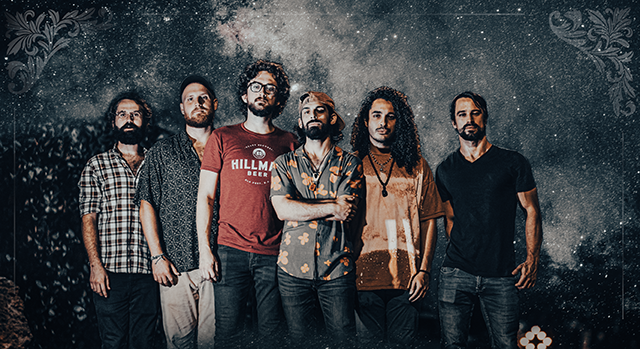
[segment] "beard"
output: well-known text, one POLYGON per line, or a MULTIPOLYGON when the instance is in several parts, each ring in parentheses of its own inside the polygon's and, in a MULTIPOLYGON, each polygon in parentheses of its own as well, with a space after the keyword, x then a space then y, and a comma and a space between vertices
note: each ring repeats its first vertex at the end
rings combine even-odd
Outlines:
POLYGON ((130 145, 139 144, 144 138, 145 129, 144 126, 141 128, 130 122, 128 122, 119 128, 114 127, 116 134, 116 139, 121 143, 130 145), (133 129, 130 131, 125 131, 129 129, 133 129))
POLYGON ((262 117, 268 117, 273 115, 276 110, 276 105, 267 105, 263 107, 258 107, 255 103, 252 103, 248 104, 248 108, 255 116, 262 117))
POLYGON ((193 109, 189 117, 185 117, 185 123, 189 126, 197 128, 203 128, 212 125, 214 117, 214 113, 212 110, 200 109, 193 109))
POLYGON ((330 132, 329 126, 321 122, 321 126, 317 126, 309 127, 309 123, 305 126, 304 131, 306 137, 313 140, 324 140, 329 134, 329 130, 330 132))
POLYGON ((462 131, 458 130, 457 131, 461 138, 462 138, 467 141, 478 141, 484 138, 486 134, 486 127, 481 128, 476 124, 472 122, 473 123, 469 124, 476 127, 476 132, 474 133, 466 132, 465 130, 466 124, 463 128, 462 131))

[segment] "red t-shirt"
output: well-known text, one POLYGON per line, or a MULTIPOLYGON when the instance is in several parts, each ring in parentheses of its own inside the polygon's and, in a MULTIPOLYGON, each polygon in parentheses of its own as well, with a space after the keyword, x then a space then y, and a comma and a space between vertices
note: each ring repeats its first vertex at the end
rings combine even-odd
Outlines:
POLYGON ((277 128, 270 134, 259 134, 249 131, 241 124, 217 128, 210 137, 205 147, 201 169, 218 173, 219 177, 220 204, 219 215, 218 244, 224 245, 248 252, 270 255, 278 255, 283 223, 278 219, 269 199, 271 180, 271 168, 275 159, 280 155, 294 150, 297 144, 295 135, 277 128))

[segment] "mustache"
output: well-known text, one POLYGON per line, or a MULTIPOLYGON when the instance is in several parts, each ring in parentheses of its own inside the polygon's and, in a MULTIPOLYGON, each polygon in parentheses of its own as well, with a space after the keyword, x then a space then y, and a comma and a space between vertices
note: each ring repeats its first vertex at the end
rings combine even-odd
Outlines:
POLYGON ((139 127, 133 123, 131 122, 126 122, 121 128, 120 126, 120 130, 129 129, 138 129, 139 127))
POLYGON ((308 125, 314 122, 316 122, 321 124, 323 123, 319 120, 316 119, 312 120, 311 120, 306 123, 306 125, 308 125))
POLYGON ((463 129, 467 129, 465 128, 472 126, 477 128, 481 128, 474 122, 472 121, 468 123, 463 126, 463 129))

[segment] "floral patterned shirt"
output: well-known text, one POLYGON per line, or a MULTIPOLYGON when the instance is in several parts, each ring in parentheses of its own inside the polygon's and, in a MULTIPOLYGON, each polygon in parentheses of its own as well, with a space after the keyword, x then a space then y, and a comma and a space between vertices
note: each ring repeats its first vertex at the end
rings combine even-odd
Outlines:
MULTIPOLYGON (((354 237, 348 223, 324 220, 314 220, 312 221, 285 221, 278 260, 278 266, 290 275, 298 278, 331 280, 350 273, 354 271, 353 243, 354 237)), ((361 160, 336 146, 328 156, 327 163, 316 182, 312 180, 313 168, 302 147, 277 157, 272 170, 271 191, 270 196, 284 196, 295 199, 312 200, 333 199, 343 195, 353 195, 364 200, 362 164, 361 160)))

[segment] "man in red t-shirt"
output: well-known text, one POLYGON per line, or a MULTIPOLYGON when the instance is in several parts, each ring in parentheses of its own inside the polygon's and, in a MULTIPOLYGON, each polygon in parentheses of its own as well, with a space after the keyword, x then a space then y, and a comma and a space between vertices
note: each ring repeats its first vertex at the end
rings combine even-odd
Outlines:
POLYGON ((201 167, 196 216, 200 255, 200 270, 204 279, 215 280, 216 348, 242 347, 244 313, 251 286, 255 288, 259 339, 258 343, 270 348, 272 341, 281 337, 278 331, 284 328, 280 297, 276 276, 276 265, 281 237, 282 223, 277 217, 269 200, 272 162, 280 155, 294 150, 297 144, 295 136, 274 126, 272 120, 279 116, 286 104, 290 88, 287 76, 280 64, 260 60, 245 69, 241 75, 237 93, 242 103, 242 110, 247 120, 240 124, 218 128, 212 134, 206 146, 201 167), (219 225, 217 243, 213 250, 217 255, 213 254, 210 244, 210 228, 214 203, 219 188, 219 225))

